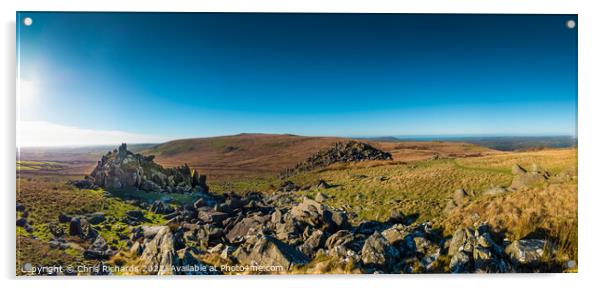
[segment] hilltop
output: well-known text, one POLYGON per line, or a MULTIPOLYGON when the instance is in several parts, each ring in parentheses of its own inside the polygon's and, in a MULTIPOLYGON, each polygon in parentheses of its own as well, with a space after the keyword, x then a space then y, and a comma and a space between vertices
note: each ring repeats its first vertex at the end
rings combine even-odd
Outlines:
MULTIPOLYGON (((333 147, 337 142, 351 142, 352 138, 299 136, 288 134, 239 134, 237 135, 177 140, 157 145, 140 151, 143 155, 155 155, 155 161, 162 165, 171 167, 186 163, 191 167, 199 170, 214 180, 219 179, 242 178, 260 176, 272 176, 291 168, 304 161, 319 151, 333 147)), ((428 159, 435 157, 455 157, 478 156, 499 153, 495 150, 461 142, 420 142, 416 141, 398 142, 393 142, 358 140, 369 144, 392 155, 393 161, 416 161, 428 159)))

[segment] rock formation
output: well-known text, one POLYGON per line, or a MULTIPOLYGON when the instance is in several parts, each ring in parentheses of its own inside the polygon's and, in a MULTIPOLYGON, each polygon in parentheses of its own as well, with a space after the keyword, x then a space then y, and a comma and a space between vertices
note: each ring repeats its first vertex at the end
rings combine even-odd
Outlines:
MULTIPOLYGON (((185 164, 182 166, 171 168, 165 168, 154 162, 154 156, 146 156, 130 152, 124 142, 118 149, 109 152, 102 157, 88 179, 95 185, 110 190, 120 190, 137 189, 146 191, 176 193, 182 193, 195 191, 207 191, 208 188, 205 183, 206 177, 199 174, 196 170, 192 170, 185 164)), ((89 187, 88 183, 80 183, 76 183, 81 186, 89 187)))
POLYGON ((296 166, 283 172, 283 176, 289 176, 297 173, 327 166, 335 163, 346 162, 356 162, 372 160, 391 160, 392 158, 391 154, 380 150, 366 143, 355 141, 349 141, 347 142, 338 142, 331 148, 323 150, 311 156, 305 161, 296 165, 296 166))

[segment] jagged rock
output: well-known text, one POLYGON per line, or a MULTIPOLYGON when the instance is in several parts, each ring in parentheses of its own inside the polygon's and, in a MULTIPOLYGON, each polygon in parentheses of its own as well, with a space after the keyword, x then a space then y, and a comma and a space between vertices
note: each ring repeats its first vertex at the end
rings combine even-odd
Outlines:
POLYGON ((165 168, 159 165, 154 162, 154 156, 144 156, 140 154, 135 154, 128 150, 125 142, 116 151, 108 153, 102 157, 93 171, 87 180, 93 182, 94 185, 110 190, 117 190, 138 189, 146 191, 155 191, 159 192, 164 191, 172 193, 183 193, 192 191, 193 187, 206 192, 205 177, 200 176, 196 171, 193 172, 186 164, 182 166, 171 168, 165 168))
POLYGON ((505 252, 510 258, 512 262, 516 265, 523 265, 527 266, 534 267, 541 263, 542 258, 545 256, 546 249, 553 249, 548 241, 539 239, 524 239, 522 240, 517 240, 513 242, 505 248, 505 252))
POLYGON ((461 251, 454 254, 450 261, 450 266, 449 266, 451 274, 452 273, 468 273, 472 272, 472 265, 471 260, 469 254, 462 251, 461 251))
POLYGON ((324 206, 316 201, 312 200, 308 198, 304 197, 302 202, 294 206, 291 210, 291 214, 294 218, 298 220, 306 223, 313 226, 321 226, 323 223, 323 219, 325 210, 324 206))
POLYGON ((328 237, 325 244, 325 245, 328 249, 338 246, 342 246, 347 247, 353 240, 354 242, 354 237, 352 232, 347 230, 341 230, 328 237))
POLYGON ((331 226, 329 227, 331 231, 334 230, 345 229, 349 227, 351 225, 349 225, 347 213, 343 211, 327 210, 328 211, 329 211, 331 215, 330 218, 331 222, 331 226))
POLYGON ((464 228, 456 230, 454 233, 448 249, 448 254, 452 256, 449 268, 452 273, 467 273, 474 272, 501 273, 511 271, 511 268, 504 258, 503 249, 494 241, 488 226, 485 224, 481 224, 475 229, 464 228))
POLYGON ((361 251, 361 259, 365 265, 371 266, 388 271, 390 270, 399 257, 399 251, 394 247, 390 245, 387 241, 381 234, 376 232, 368 238, 365 242, 363 247, 361 251))
POLYGON ((403 242, 405 237, 408 235, 403 226, 398 224, 390 228, 385 230, 381 233, 390 245, 397 246, 403 242))
POLYGON ((392 158, 391 154, 380 150, 368 144, 356 141, 348 141, 346 142, 338 142, 331 148, 323 150, 311 156, 305 161, 296 165, 296 166, 283 172, 283 176, 290 176, 300 172, 312 170, 318 168, 325 167, 332 164, 340 162, 356 162, 370 160, 391 160, 392 158))
POLYGON ((142 267, 158 267, 156 275, 174 275, 175 271, 171 267, 178 263, 179 259, 174 247, 175 243, 174 235, 173 235, 168 226, 160 226, 151 240, 145 243, 145 247, 139 259, 142 267))
POLYGON ((219 225, 221 225, 224 220, 229 217, 229 214, 223 212, 219 212, 214 210, 204 209, 199 209, 198 212, 198 219, 199 219, 205 223, 213 223, 219 225))
POLYGON ((259 228, 264 226, 268 222, 271 217, 267 215, 265 216, 253 215, 255 216, 248 217, 243 219, 239 222, 235 224, 231 230, 226 234, 226 238, 231 242, 229 243, 235 243, 240 241, 248 232, 251 228, 255 227, 259 228))
POLYGON ((311 234, 303 243, 299 248, 302 253, 312 258, 314 257, 318 249, 323 247, 325 243, 329 233, 316 229, 311 234))
POLYGON ((224 232, 223 228, 218 227, 212 224, 206 224, 199 229, 197 233, 197 238, 201 246, 206 248, 212 246, 219 244, 223 241, 222 239, 224 236, 224 232))
POLYGON ((234 252, 234 256, 242 263, 249 264, 253 263, 257 265, 266 266, 279 266, 286 270, 290 270, 293 266, 306 264, 308 261, 308 257, 293 247, 271 236, 264 235, 258 238, 255 243, 249 246, 244 245, 240 247, 234 252))

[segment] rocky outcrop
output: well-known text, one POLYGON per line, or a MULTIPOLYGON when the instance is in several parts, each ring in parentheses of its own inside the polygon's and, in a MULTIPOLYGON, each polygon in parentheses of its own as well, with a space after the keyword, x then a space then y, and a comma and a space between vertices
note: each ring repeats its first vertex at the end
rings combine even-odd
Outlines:
POLYGON ((391 154, 380 150, 366 143, 355 141, 349 141, 347 142, 338 142, 331 148, 323 150, 311 156, 305 161, 296 165, 296 166, 283 172, 283 176, 289 176, 300 172, 313 170, 313 169, 325 167, 334 163, 349 162, 356 162, 372 160, 391 160, 392 158, 391 154))
POLYGON ((200 174, 195 170, 191 170, 186 164, 182 166, 171 168, 165 168, 153 161, 154 156, 146 156, 130 152, 124 142, 119 148, 109 152, 102 157, 93 171, 86 180, 78 181, 73 185, 90 188, 96 186, 104 188, 108 190, 120 190, 137 189, 146 191, 176 193, 180 193, 196 191, 207 191, 208 188, 205 183, 206 177, 200 174))

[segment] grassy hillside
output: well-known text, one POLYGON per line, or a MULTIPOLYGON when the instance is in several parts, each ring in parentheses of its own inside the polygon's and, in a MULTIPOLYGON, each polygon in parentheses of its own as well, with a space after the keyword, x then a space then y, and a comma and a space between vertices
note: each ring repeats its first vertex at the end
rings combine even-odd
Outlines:
MULTIPOLYGON (((290 168, 303 161, 319 150, 331 147, 334 143, 349 140, 348 138, 324 137, 308 137, 292 135, 256 134, 241 134, 229 136, 177 140, 158 145, 141 151, 143 154, 156 155, 156 162, 168 166, 174 166, 186 163, 208 175, 210 181, 254 178, 258 176, 268 177, 276 175, 285 169, 290 168)), ((428 159, 434 155, 463 157, 472 155, 493 154, 497 151, 471 144, 463 143, 429 142, 382 142, 366 141, 380 149, 392 154, 395 161, 412 161, 428 159)))
POLYGON ((488 188, 499 186, 506 187, 511 184, 513 177, 511 170, 512 164, 518 163, 528 168, 534 164, 554 175, 561 173, 577 174, 576 149, 554 149, 534 152, 502 153, 488 156, 452 159, 429 160, 406 164, 385 164, 369 163, 334 165, 326 169, 296 175, 290 179, 300 186, 315 183, 319 179, 323 179, 333 186, 329 188, 315 188, 299 192, 313 198, 319 192, 327 196, 326 204, 342 208, 358 216, 353 221, 373 220, 384 221, 393 210, 398 210, 407 215, 415 215, 419 222, 428 221, 444 229, 445 233, 449 235, 460 226, 472 226, 475 222, 486 221, 499 231, 504 232, 512 239, 519 239, 530 235, 553 238, 559 241, 567 258, 577 259, 577 179, 558 183, 548 183, 495 196, 485 196, 481 193, 488 188), (470 198, 464 205, 450 211, 445 211, 447 202, 453 197, 453 191, 460 188, 466 189, 470 198))

